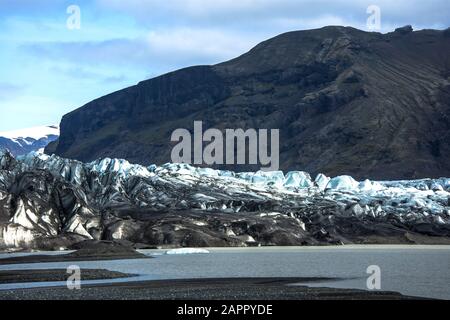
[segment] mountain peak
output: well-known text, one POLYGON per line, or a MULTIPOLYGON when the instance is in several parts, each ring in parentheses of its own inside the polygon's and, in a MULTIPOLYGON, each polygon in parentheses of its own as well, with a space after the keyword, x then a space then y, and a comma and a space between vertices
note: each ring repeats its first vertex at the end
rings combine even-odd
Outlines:
POLYGON ((414 31, 412 26, 410 25, 406 25, 406 26, 395 29, 396 34, 397 33, 404 34, 408 34, 413 32, 414 31))
POLYGON ((0 132, 0 150, 7 149, 15 155, 22 155, 32 151, 42 151, 51 142, 56 140, 59 135, 59 126, 55 125, 43 126, 35 127, 4 132, 0 132))
MULTIPOLYGON (((192 129, 194 121, 203 120, 209 128, 280 129, 280 169, 308 171, 314 174, 321 172, 333 176, 347 174, 360 179, 409 179, 450 175, 450 146, 447 138, 450 133, 450 121, 446 115, 450 114, 450 45, 442 31, 426 30, 413 32, 410 27, 399 28, 397 32, 386 34, 362 31, 349 27, 330 26, 318 29, 288 32, 263 42, 241 56, 217 65, 186 68, 142 82, 137 85, 95 100, 65 116, 62 121, 61 138, 47 150, 61 156, 87 161, 105 157, 126 159, 131 162, 146 165, 170 162, 172 132, 179 128, 192 129)), ((259 169, 251 166, 216 166, 216 168, 238 171, 254 171, 259 169)))

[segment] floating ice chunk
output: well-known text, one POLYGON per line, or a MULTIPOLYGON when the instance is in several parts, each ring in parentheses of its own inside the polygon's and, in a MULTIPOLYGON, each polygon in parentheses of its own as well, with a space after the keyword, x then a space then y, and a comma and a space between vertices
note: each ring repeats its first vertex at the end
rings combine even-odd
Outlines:
POLYGON ((179 255, 198 254, 207 254, 211 253, 209 251, 205 249, 193 248, 183 248, 179 249, 175 249, 169 250, 165 253, 168 255, 179 255))
POLYGON ((315 184, 317 185, 320 190, 325 190, 331 179, 323 174, 318 174, 315 180, 315 184))
POLYGON ((285 187, 304 188, 310 188, 314 186, 314 184, 309 173, 297 171, 292 171, 294 172, 289 172, 286 176, 286 178, 284 184, 285 187))
POLYGON ((350 176, 340 176, 335 178, 331 179, 327 187, 327 188, 337 190, 357 190, 359 186, 359 183, 350 176))

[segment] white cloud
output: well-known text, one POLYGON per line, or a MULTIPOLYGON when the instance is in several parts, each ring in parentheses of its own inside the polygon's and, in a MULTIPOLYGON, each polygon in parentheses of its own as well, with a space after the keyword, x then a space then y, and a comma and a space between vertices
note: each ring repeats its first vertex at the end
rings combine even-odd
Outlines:
POLYGON ((420 25, 446 25, 450 19, 450 2, 446 0, 431 0, 427 1, 417 0, 351 0, 263 0, 164 0, 97 0, 97 4, 101 7, 112 10, 117 10, 134 16, 140 23, 149 26, 159 23, 167 25, 185 24, 191 26, 199 25, 220 26, 226 28, 237 27, 243 30, 247 27, 256 25, 261 26, 263 20, 268 30, 278 19, 292 19, 296 20, 315 19, 321 16, 333 16, 356 23, 355 27, 364 23, 367 18, 366 10, 369 5, 375 4, 381 7, 383 16, 388 23, 399 26, 405 23, 420 25))
POLYGON ((68 109, 63 109, 67 102, 52 98, 33 95, 29 95, 25 96, 22 96, 10 101, 0 101, 0 108, 2 115, 0 118, 0 131, 8 131, 13 129, 30 127, 38 125, 47 125, 54 124, 59 122, 59 117, 62 111, 68 109), (16 121, 20 118, 20 122, 16 121))
POLYGON ((283 28, 287 30, 296 30, 313 29, 320 28, 326 26, 336 25, 343 26, 354 25, 355 23, 344 19, 338 16, 330 15, 324 15, 319 17, 309 18, 280 18, 273 21, 279 28, 283 28))
POLYGON ((43 59, 54 61, 67 61, 74 65, 83 66, 81 65, 93 66, 104 65, 115 66, 120 65, 138 69, 147 68, 150 74, 160 74, 196 64, 215 64, 235 57, 247 51, 264 38, 259 39, 251 36, 216 30, 192 28, 174 28, 176 29, 150 31, 146 37, 131 39, 112 39, 104 41, 72 42, 40 42, 24 45, 25 51, 43 59))
POLYGON ((213 61, 220 62, 223 60, 232 58, 250 49, 260 39, 254 39, 244 35, 235 34, 224 31, 205 29, 179 28, 178 29, 157 31, 151 31, 147 39, 151 51, 158 56, 165 56, 168 54, 174 54, 178 56, 190 57, 189 60, 197 60, 201 57, 210 63, 213 61))
POLYGON ((382 12, 382 31, 386 32, 410 23, 416 28, 449 28, 450 14, 450 0, 440 0, 266 0, 76 0, 82 11, 82 29, 74 33, 66 28, 66 9, 69 3, 65 0, 1 0, 0 20, 2 47, 0 51, 0 67, 5 83, 0 83, 1 125, 8 125, 14 119, 22 123, 24 117, 29 117, 33 125, 50 123, 47 118, 39 118, 39 113, 49 112, 56 117, 94 98, 153 76, 185 67, 200 64, 212 64, 233 58, 247 51, 259 42, 288 31, 318 28, 328 25, 344 25, 364 29, 368 15, 365 11, 370 4, 380 5, 382 12), (26 112, 35 106, 41 111, 26 112), (26 87, 15 86, 14 83, 25 83, 26 87), (51 101, 41 97, 52 97, 51 101))
POLYGON ((24 89, 24 86, 21 86, 9 83, 4 82, 0 82, 0 100, 7 100, 12 99, 16 97, 22 93, 24 89))

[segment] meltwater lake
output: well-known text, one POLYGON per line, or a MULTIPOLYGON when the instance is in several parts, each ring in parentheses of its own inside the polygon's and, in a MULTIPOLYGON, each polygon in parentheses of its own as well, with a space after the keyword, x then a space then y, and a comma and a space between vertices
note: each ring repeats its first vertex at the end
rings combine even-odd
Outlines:
MULTIPOLYGON (((82 282, 82 284, 108 283, 125 281, 171 279, 250 277, 306 277, 339 278, 339 280, 317 282, 304 284, 309 286, 342 288, 367 289, 366 283, 369 276, 366 272, 368 267, 374 265, 379 266, 381 270, 381 290, 386 291, 396 291, 406 295, 443 299, 450 299, 450 246, 345 246, 343 247, 304 247, 236 248, 226 249, 218 248, 206 249, 211 253, 207 254, 168 255, 165 250, 141 250, 140 252, 155 258, 134 260, 46 263, 7 265, 0 266, 0 270, 64 269, 71 265, 77 265, 82 269, 105 269, 136 275, 140 277, 117 280, 93 281, 82 282)), ((51 283, 1 284, 0 290, 65 285, 65 281, 51 283)), ((17 256, 22 254, 0 254, 0 258, 17 256)))

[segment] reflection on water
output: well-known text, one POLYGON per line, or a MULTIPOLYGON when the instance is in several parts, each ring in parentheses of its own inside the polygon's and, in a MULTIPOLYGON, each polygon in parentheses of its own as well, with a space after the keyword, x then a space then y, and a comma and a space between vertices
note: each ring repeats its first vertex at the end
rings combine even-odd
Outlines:
MULTIPOLYGON (((103 269, 141 275, 139 278, 85 282, 84 284, 106 283, 121 281, 164 279, 239 277, 314 277, 341 278, 337 281, 316 283, 308 283, 308 286, 320 286, 346 288, 366 289, 367 267, 373 265, 380 266, 382 290, 395 291, 408 295, 436 298, 450 299, 450 247, 384 247, 376 247, 270 248, 226 249, 211 249, 209 254, 170 256, 159 250, 142 250, 143 253, 154 257, 154 259, 140 259, 136 260, 50 263, 11 265, 0 266, 0 270, 49 269, 64 269, 73 264, 78 265, 82 268, 103 269)), ((49 283, 42 284, 0 285, 0 289, 10 289, 22 287, 48 286, 49 283)), ((52 285, 65 285, 65 283, 57 282, 52 285)))

